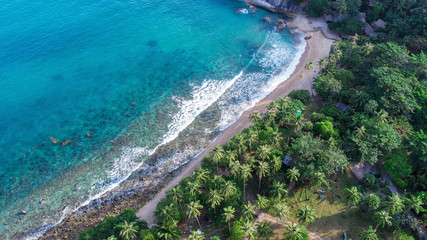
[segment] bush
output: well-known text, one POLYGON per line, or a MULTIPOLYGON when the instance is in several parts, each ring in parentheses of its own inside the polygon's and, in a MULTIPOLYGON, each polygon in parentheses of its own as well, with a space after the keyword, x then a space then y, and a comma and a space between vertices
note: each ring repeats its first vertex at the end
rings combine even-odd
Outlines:
POLYGON ((398 230, 393 233, 394 235, 394 236, 393 240, 413 240, 415 239, 411 236, 410 236, 404 232, 400 230, 398 230))
POLYGON ((299 90, 293 90, 288 96, 294 100, 300 100, 302 103, 307 104, 310 98, 310 92, 307 90, 301 89, 297 89, 299 90))
POLYGON ((363 24, 361 21, 352 19, 344 19, 344 20, 336 22, 329 23, 328 26, 331 30, 336 32, 340 34, 341 35, 353 35, 356 33, 360 33, 362 30, 363 24))
POLYGON ((309 132, 313 130, 313 123, 311 122, 307 122, 303 125, 302 129, 303 131, 308 132, 309 132))
POLYGON ((310 17, 318 17, 322 16, 322 15, 330 12, 331 10, 330 4, 328 0, 312 0, 309 4, 307 10, 308 13, 310 17))
POLYGON ((403 150, 392 153, 391 152, 385 155, 384 160, 385 158, 384 168, 392 177, 397 186, 404 187, 408 184, 407 183, 404 179, 412 174, 412 168, 410 162, 409 164, 408 156, 404 150, 403 150))
POLYGON ((144 221, 138 221, 135 211, 130 209, 127 209, 117 216, 109 216, 105 217, 101 223, 96 227, 88 230, 84 232, 79 235, 79 239, 106 239, 113 235, 117 237, 119 236, 120 230, 117 226, 125 221, 129 223, 136 222, 136 226, 140 229, 147 229, 147 223, 144 221))
POLYGON ((233 240, 241 240, 243 238, 244 234, 245 233, 241 230, 242 224, 240 221, 235 221, 233 224, 232 229, 231 227, 230 238, 228 239, 233 240))
POLYGON ((370 189, 374 189, 376 187, 376 183, 377 179, 371 174, 367 174, 363 177, 363 181, 362 179, 364 185, 370 189))
POLYGON ((332 122, 328 121, 324 121, 326 122, 318 122, 314 124, 314 132, 319 135, 320 135, 320 137, 326 140, 331 139, 329 138, 334 138, 338 136, 338 131, 334 129, 332 122))

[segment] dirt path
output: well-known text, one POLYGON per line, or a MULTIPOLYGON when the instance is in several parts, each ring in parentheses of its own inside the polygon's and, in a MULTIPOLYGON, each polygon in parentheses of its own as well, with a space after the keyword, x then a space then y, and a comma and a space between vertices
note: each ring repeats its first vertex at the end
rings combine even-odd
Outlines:
POLYGON ((147 222, 149 227, 153 226, 155 218, 154 212, 159 201, 166 196, 166 192, 179 183, 181 179, 190 176, 201 164, 201 160, 217 145, 222 145, 232 138, 236 134, 242 131, 250 125, 249 116, 255 111, 262 113, 266 113, 266 106, 272 101, 280 97, 284 97, 295 89, 306 89, 312 92, 312 80, 316 77, 319 70, 317 63, 319 59, 327 56, 333 41, 325 37, 320 31, 311 32, 317 29, 312 27, 315 24, 319 25, 324 20, 318 19, 307 20, 304 16, 298 15, 287 25, 296 27, 303 32, 310 32, 312 38, 307 41, 307 45, 298 65, 292 75, 265 98, 259 102, 253 107, 244 112, 237 121, 221 133, 216 140, 209 145, 199 156, 190 162, 180 174, 171 181, 150 201, 137 211, 137 216, 147 222), (314 69, 309 73, 305 70, 304 65, 312 61, 314 69), (301 72, 305 77, 300 78, 301 72))

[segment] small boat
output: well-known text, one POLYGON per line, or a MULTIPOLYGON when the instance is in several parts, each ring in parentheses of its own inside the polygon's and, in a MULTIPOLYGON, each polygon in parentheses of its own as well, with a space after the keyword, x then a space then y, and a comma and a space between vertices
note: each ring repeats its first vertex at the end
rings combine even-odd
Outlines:
POLYGON ((235 12, 237 13, 244 14, 248 14, 249 13, 248 9, 244 8, 240 8, 235 12))

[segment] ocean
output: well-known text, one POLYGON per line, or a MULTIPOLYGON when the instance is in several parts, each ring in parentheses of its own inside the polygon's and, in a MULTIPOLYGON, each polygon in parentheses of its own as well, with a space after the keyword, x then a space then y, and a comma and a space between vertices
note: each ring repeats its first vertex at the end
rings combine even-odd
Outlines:
POLYGON ((304 40, 297 44, 289 30, 277 31, 275 23, 268 24, 262 20, 266 15, 274 21, 282 16, 261 10, 244 14, 235 10, 249 7, 240 1, 220 0, 191 1, 187 0, 160 1, 156 0, 46 1, 11 0, 0 3, 0 105, 0 215, 0 239, 12 239, 16 236, 25 236, 29 239, 35 239, 50 226, 59 223, 64 216, 126 180, 136 170, 144 167, 144 161, 155 153, 162 157, 158 163, 161 168, 172 170, 183 164, 200 152, 206 144, 232 123, 247 109, 263 98, 290 75, 304 50, 304 40), (187 140, 192 127, 201 130, 209 136, 183 149, 172 147, 180 145, 170 143, 187 140), (166 156, 158 152, 159 147, 171 144, 166 156))

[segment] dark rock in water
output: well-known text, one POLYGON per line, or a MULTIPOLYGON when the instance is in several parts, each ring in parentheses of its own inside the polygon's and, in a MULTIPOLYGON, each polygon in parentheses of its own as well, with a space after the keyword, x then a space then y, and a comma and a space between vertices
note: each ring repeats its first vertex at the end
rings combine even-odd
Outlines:
POLYGON ((151 40, 147 42, 147 45, 151 47, 153 47, 157 45, 159 43, 157 41, 151 40))
POLYGON ((246 3, 254 5, 265 9, 274 12, 298 12, 302 10, 302 9, 299 5, 295 4, 293 0, 246 0, 246 3))
POLYGON ((285 20, 283 19, 278 19, 277 21, 277 25, 278 23, 280 25, 285 23, 285 20))
POLYGON ((280 24, 277 28, 278 31, 279 29, 279 31, 284 29, 284 24, 280 24))

